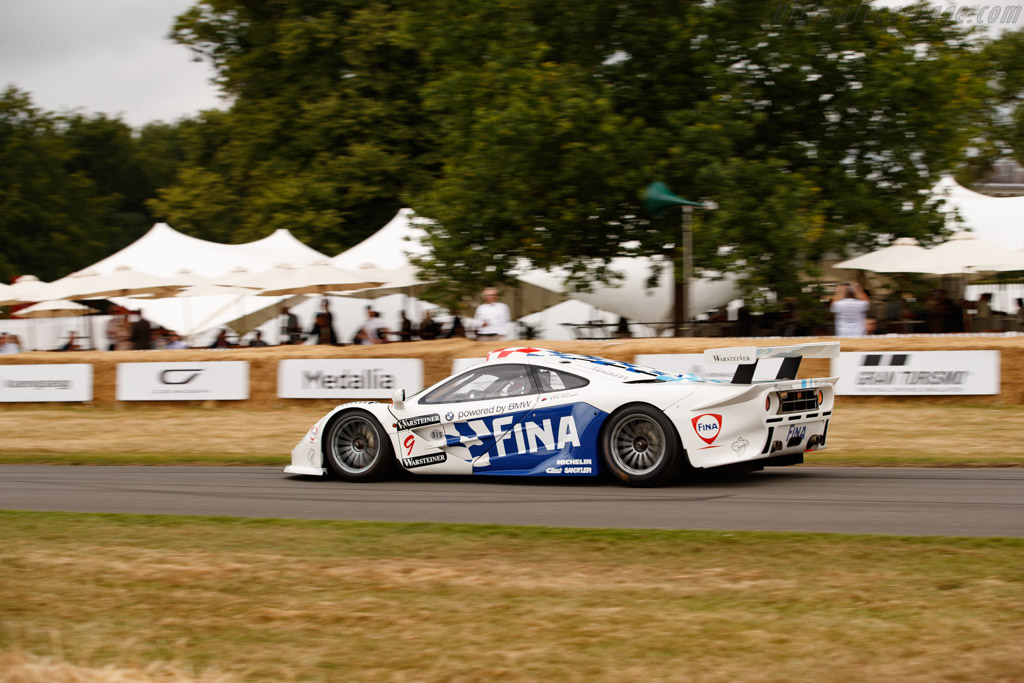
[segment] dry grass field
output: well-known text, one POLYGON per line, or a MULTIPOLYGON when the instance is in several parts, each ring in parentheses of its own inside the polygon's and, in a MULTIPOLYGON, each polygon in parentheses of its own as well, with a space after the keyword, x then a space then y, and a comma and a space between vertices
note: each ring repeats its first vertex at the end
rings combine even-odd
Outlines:
POLYGON ((225 681, 626 681, 1011 681, 1024 679, 1024 578, 1021 539, 962 539, 639 530, 611 531, 420 524, 384 524, 38 513, 0 513, 0 621, 0 681, 220 680, 225 681), (84 674, 82 678, 56 678, 62 668, 84 674), (44 676, 19 675, 34 668, 44 676))
MULTIPOLYGON (((469 526, 0 512, 0 683, 235 683, 239 681, 624 681, 1024 681, 1024 542, 1019 539, 914 538, 733 532, 619 531, 469 526)), ((97 400, 89 406, 0 405, 0 463, 280 465, 311 424, 333 404, 274 399, 274 368, 279 357, 354 357, 364 350, 306 347, 267 350, 86 354, 23 354, 17 362, 95 362, 97 400), (118 404, 112 399, 115 363, 143 360, 250 360, 254 401, 202 404, 118 404)), ((1024 466, 1024 339, 966 338, 957 348, 997 348, 1003 352, 1003 394, 996 398, 839 399, 826 450, 808 456, 811 465, 1024 466)), ((629 360, 637 353, 682 353, 745 340, 634 340, 545 346, 629 360)), ((448 375, 452 358, 482 356, 487 350, 462 340, 389 346, 375 355, 423 357, 427 383, 448 375)), ((864 350, 913 350, 909 340, 880 340, 864 350)), ((807 361, 800 376, 826 375, 827 364, 807 361)), ((922 340, 927 348, 949 348, 948 340, 922 340)))
MULTIPOLYGON (((287 464, 292 447, 331 405, 289 405, 276 408, 132 406, 122 408, 86 407, 42 407, 0 410, 0 464, 127 464, 260 465, 287 464)), ((1019 406, 848 402, 839 401, 829 429, 829 449, 807 455, 809 465, 926 466, 964 466, 983 467, 1024 466, 1024 420, 1019 406)))

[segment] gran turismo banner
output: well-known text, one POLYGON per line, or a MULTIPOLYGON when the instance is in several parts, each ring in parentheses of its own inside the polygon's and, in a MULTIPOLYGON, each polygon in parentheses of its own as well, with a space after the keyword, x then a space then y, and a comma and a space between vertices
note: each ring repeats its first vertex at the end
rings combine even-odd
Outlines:
POLYGON ((838 358, 832 360, 831 375, 840 377, 835 389, 837 395, 989 395, 1000 394, 1000 353, 996 351, 888 351, 884 352, 842 352, 838 358))
POLYGON ((249 363, 244 361, 215 361, 211 362, 166 362, 118 363, 116 376, 116 400, 123 401, 241 400, 249 399, 249 363))
POLYGON ((423 388, 423 367, 421 359, 291 359, 278 362, 278 396, 282 398, 331 399, 381 399, 390 398, 396 389, 405 389, 408 395, 423 388))
POLYGON ((87 402, 93 400, 93 367, 89 364, 41 364, 39 365, 0 365, 0 402, 9 403, 32 402, 87 402))

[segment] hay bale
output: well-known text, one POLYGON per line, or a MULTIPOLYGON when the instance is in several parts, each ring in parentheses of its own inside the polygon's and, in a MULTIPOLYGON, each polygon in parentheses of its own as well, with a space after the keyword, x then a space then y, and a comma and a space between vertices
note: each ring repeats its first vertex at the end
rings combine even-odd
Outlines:
MULTIPOLYGON (((193 404, 215 405, 219 408, 269 407, 290 404, 334 406, 336 401, 277 398, 277 363, 283 359, 354 358, 418 358, 423 361, 425 387, 449 376, 454 358, 484 357, 489 351, 506 346, 531 345, 559 351, 600 356, 630 362, 639 354, 701 353, 706 348, 777 345, 808 341, 834 341, 834 338, 804 339, 690 338, 639 338, 618 340, 590 340, 481 343, 465 339, 452 339, 368 346, 289 346, 219 350, 201 349, 150 351, 131 351, 31 352, 0 357, 0 364, 91 363, 94 367, 94 404, 114 406, 117 363, 244 360, 250 363, 250 399, 246 401, 175 402, 145 402, 146 406, 193 404)), ((839 340, 844 351, 866 351, 996 350, 1001 352, 1002 393, 995 396, 844 397, 843 401, 882 402, 922 402, 966 404, 1024 404, 1024 337, 949 336, 945 337, 856 338, 839 340)), ((799 378, 829 375, 829 360, 809 359, 802 363, 799 378)))

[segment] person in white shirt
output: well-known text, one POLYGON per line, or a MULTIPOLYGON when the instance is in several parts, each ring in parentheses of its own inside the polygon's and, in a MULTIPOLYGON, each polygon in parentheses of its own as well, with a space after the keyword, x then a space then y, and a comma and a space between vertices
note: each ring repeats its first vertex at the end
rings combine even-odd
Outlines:
POLYGON ((870 305, 870 299, 857 282, 846 284, 838 284, 830 308, 834 315, 835 337, 848 337, 863 336, 867 335, 866 320, 870 305))
POLYGON ((368 308, 367 311, 367 320, 354 337, 355 344, 368 345, 384 343, 388 341, 387 336, 389 332, 384 321, 380 319, 378 312, 368 308))
POLYGON ((498 301, 498 290, 493 287, 486 287, 483 292, 484 303, 478 306, 474 314, 474 320, 476 324, 476 339, 488 341, 504 339, 508 334, 511 320, 509 307, 504 303, 498 301))

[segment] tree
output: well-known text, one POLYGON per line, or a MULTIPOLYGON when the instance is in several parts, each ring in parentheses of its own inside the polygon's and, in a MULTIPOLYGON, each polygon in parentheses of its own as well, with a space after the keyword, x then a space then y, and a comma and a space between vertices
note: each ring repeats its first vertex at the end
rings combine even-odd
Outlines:
POLYGON ((187 133, 189 156, 174 183, 161 191, 150 207, 184 232, 230 241, 253 240, 276 228, 287 228, 313 247, 333 254, 369 235, 401 209, 400 194, 419 182, 429 165, 430 133, 422 124, 419 101, 420 68, 417 52, 393 41, 400 14, 392 3, 320 0, 253 2, 242 0, 204 0, 177 19, 173 37, 213 63, 220 87, 233 102, 229 112, 208 112, 187 133))
POLYGON ((431 230, 435 271, 500 280, 527 259, 541 267, 558 265, 596 273, 609 257, 625 253, 668 254, 677 242, 678 216, 650 222, 641 212, 639 193, 650 180, 663 180, 686 198, 714 197, 722 209, 695 217, 695 263, 707 269, 740 272, 748 293, 766 287, 781 299, 808 297, 806 285, 823 256, 905 235, 928 241, 942 233, 942 219, 926 195, 941 173, 957 168, 978 125, 987 87, 970 73, 977 63, 965 30, 949 18, 921 8, 898 15, 880 14, 868 4, 842 1, 771 4, 741 0, 706 3, 630 1, 598 6, 515 0, 434 0, 418 4, 406 26, 429 68, 423 103, 439 128, 438 155, 444 163, 432 182, 413 194, 412 207, 439 222, 431 230))
POLYGON ((964 176, 967 181, 978 180, 990 171, 992 162, 1000 158, 1013 157, 1019 164, 1024 164, 1024 31, 1019 30, 1004 33, 986 45, 980 54, 977 76, 992 84, 991 101, 987 112, 985 134, 974 141, 976 152, 964 176))
POLYGON ((62 135, 59 120, 33 106, 27 94, 9 86, 0 97, 0 276, 5 281, 16 275, 31 273, 47 281, 62 276, 89 263, 92 258, 107 248, 104 221, 116 207, 113 198, 98 193, 96 184, 79 164, 83 159, 62 135))

